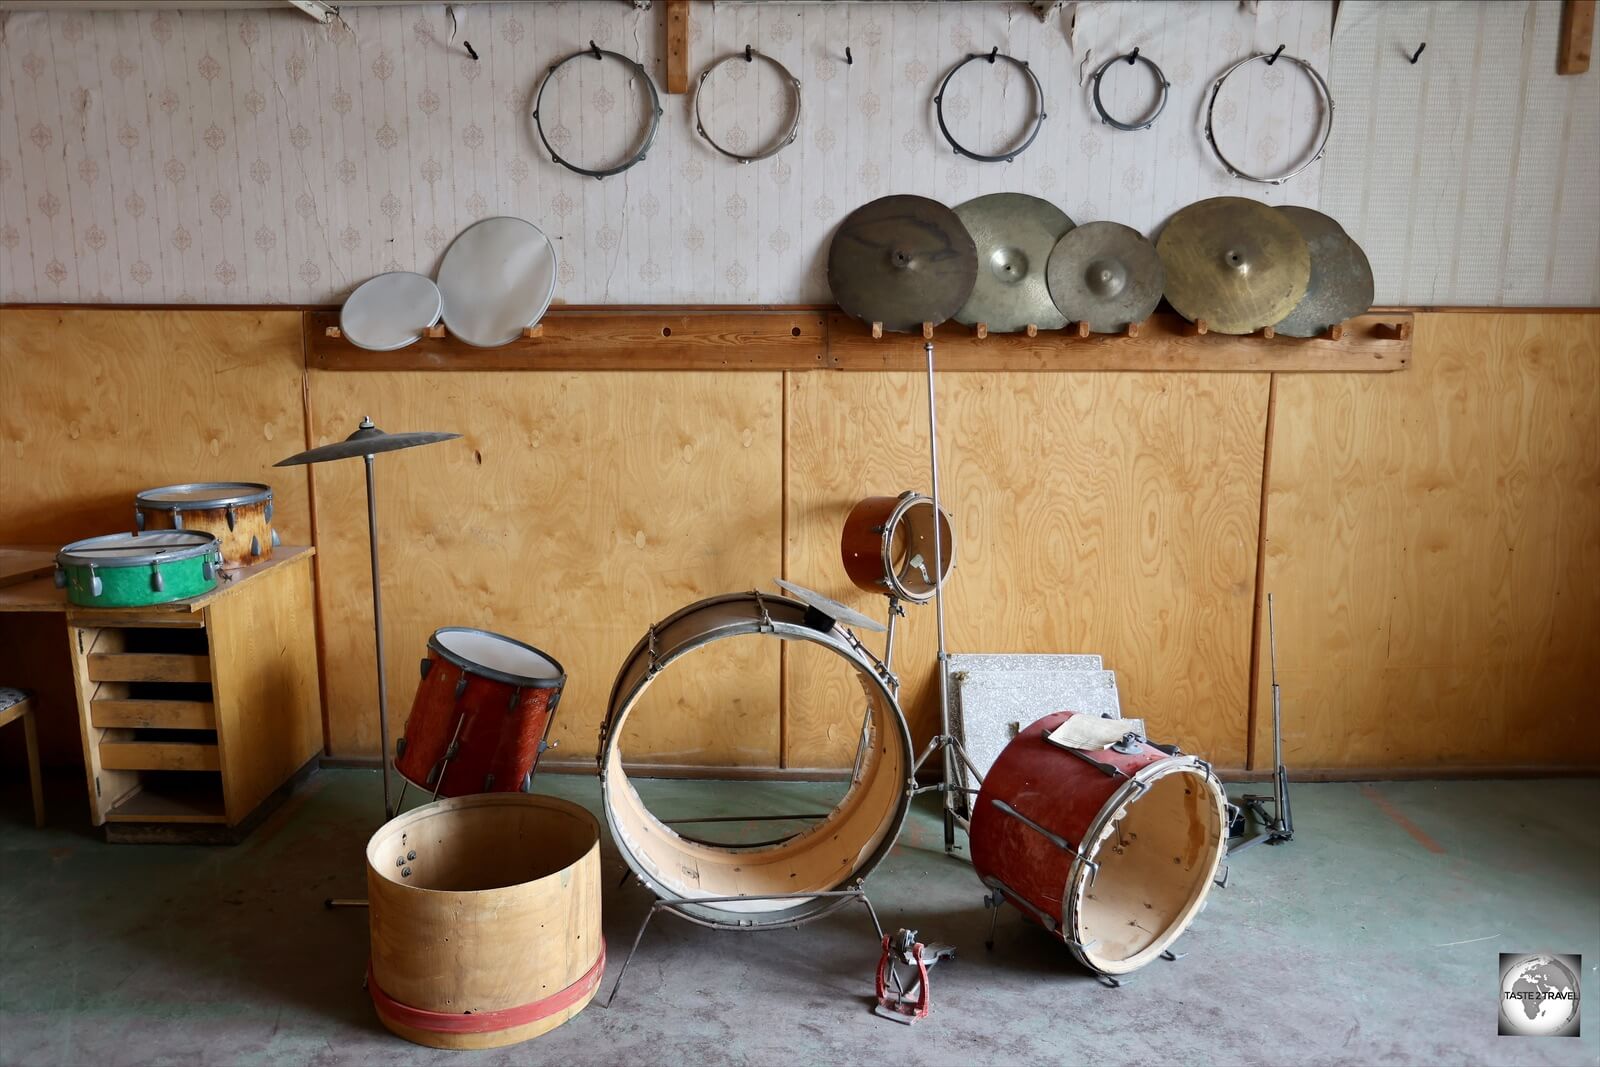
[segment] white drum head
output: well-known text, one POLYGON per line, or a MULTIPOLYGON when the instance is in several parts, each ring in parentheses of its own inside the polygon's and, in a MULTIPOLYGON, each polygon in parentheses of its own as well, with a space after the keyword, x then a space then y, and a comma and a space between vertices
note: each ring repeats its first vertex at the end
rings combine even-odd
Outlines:
POLYGON ((551 242, 539 228, 524 220, 511 217, 493 217, 470 226, 454 240, 445 255, 438 273, 438 285, 443 297, 443 319, 451 333, 470 345, 495 348, 510 343, 542 318, 553 297, 558 264, 551 242))
POLYGON ((359 347, 376 351, 390 351, 402 348, 419 340, 441 317, 443 303, 439 288, 430 278, 413 272, 390 272, 373 277, 358 287, 345 302, 340 314, 340 328, 344 336, 359 347))
POLYGON ((491 632, 464 628, 451 628, 436 631, 434 638, 442 648, 462 660, 497 673, 535 680, 555 680, 562 678, 562 671, 558 664, 530 646, 491 632))

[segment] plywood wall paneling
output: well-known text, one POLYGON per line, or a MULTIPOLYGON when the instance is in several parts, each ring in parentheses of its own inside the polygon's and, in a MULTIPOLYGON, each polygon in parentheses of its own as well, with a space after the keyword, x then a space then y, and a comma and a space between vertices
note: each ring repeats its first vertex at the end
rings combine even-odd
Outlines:
MULTIPOLYGON (((564 665, 570 677, 552 730, 556 759, 593 758, 609 689, 624 658, 652 622, 704 596, 766 584, 780 569, 782 375, 751 373, 312 373, 310 394, 318 442, 342 438, 368 413, 385 430, 458 430, 463 439, 378 457, 377 472, 391 711, 396 737, 409 712, 428 635, 441 626, 477 626, 544 648, 564 665)), ((668 671, 651 689, 645 711, 633 717, 625 749, 630 757, 668 763, 777 765, 778 650, 775 642, 748 641, 701 653, 668 671)), ((363 464, 351 461, 319 466, 315 481, 331 751, 345 757, 378 751, 363 464)))
POLYGON ((303 448, 301 314, 291 311, 7 310, 0 311, 0 434, 0 542, 59 543, 133 528, 133 495, 142 489, 178 482, 233 480, 265 482, 274 488, 275 524, 285 544, 306 543, 311 535, 306 474, 302 470, 272 469, 272 463, 303 448))
MULTIPOLYGON (((939 378, 942 489, 957 530, 957 562, 946 602, 950 650, 957 652, 1099 652, 1116 672, 1126 712, 1146 716, 1155 735, 1230 766, 1245 760, 1248 660, 1268 379, 1267 375, 944 374, 939 378)), ((860 497, 928 487, 924 379, 912 373, 790 375, 787 576, 881 617, 884 600, 855 590, 844 576, 837 539, 846 513, 860 497)), ((791 668, 786 677, 786 758, 791 765, 835 765, 853 758, 859 708, 791 668)), ((933 607, 911 607, 895 658, 907 688, 903 701, 919 744, 936 729, 933 607)))
MULTIPOLYGON (((1406 767, 1600 763, 1600 728, 1593 713, 1600 684, 1600 348, 1600 320, 1591 315, 1539 316, 1419 315, 1415 363, 1407 374, 1376 377, 1280 377, 1267 526, 1266 588, 1276 595, 1280 676, 1287 720, 1285 750, 1290 766, 1406 767)), ((1258 753, 1270 750, 1270 715, 1258 719, 1258 753)), ((1269 708, 1263 669, 1261 707, 1269 708)))

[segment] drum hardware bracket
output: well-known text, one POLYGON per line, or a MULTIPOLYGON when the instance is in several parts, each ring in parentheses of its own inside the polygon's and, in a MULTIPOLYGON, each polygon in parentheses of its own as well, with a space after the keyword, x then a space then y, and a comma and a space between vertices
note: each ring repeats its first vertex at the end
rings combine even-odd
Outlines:
POLYGON ((1064 838, 1022 814, 1006 802, 994 797, 990 802, 995 808, 1019 821, 1025 826, 1035 831, 1056 847, 1066 852, 1091 870, 1091 879, 1097 878, 1099 864, 1083 856, 1079 849, 1064 838))
POLYGON ((650 661, 648 671, 650 676, 654 676, 661 670, 663 665, 660 661, 657 640, 656 626, 652 623, 649 627, 647 633, 647 647, 650 661))
POLYGON ((653 81, 644 66, 620 53, 601 49, 591 39, 589 48, 572 53, 551 66, 540 84, 532 116, 539 139, 555 163, 581 175, 601 179, 626 171, 645 159, 656 137, 663 112, 658 92, 653 81), (609 168, 593 169, 583 167, 569 161, 559 154, 546 135, 540 115, 544 92, 558 69, 568 63, 583 57, 590 57, 599 62, 608 56, 623 63, 646 88, 649 96, 648 123, 638 149, 632 156, 609 168))
POLYGON ((1066 934, 1061 925, 1055 918, 1037 908, 1001 880, 991 875, 985 878, 984 882, 992 891, 983 898, 985 907, 993 910, 986 948, 992 952, 994 941, 994 932, 1000 906, 1008 902, 1031 915, 1048 931, 1070 947, 1086 952, 1099 943, 1097 939, 1084 943, 1080 943, 1066 934))
POLYGON ((1136 754, 1145 740, 1135 732, 1129 732, 1108 747, 1122 754, 1136 754))
MULTIPOLYGON (((647 928, 657 913, 664 911, 703 927, 709 923, 684 909, 691 906, 720 903, 789 900, 804 901, 816 898, 833 898, 842 901, 859 900, 866 910, 881 945, 886 939, 878 916, 860 881, 846 889, 798 893, 705 897, 677 900, 655 899, 647 911, 619 971, 611 992, 604 1004, 607 1009, 611 1007, 619 990, 629 964, 637 951, 647 928)), ((747 930, 772 930, 797 927, 832 910, 831 908, 792 922, 760 926, 744 925, 733 927, 719 926, 715 929, 747 930)))
MULTIPOLYGON (((753 589, 752 594, 756 602, 760 618, 757 631, 764 633, 774 633, 775 629, 763 596, 759 589, 753 589)), ((825 626, 819 625, 813 619, 813 615, 822 615, 816 609, 808 605, 804 617, 805 624, 821 632, 825 632, 833 628, 833 620, 822 617, 826 622, 825 626)))
POLYGON ((1069 748, 1063 748, 1062 750, 1088 764, 1094 767, 1109 777, 1122 777, 1126 779, 1132 778, 1122 769, 1095 759, 1079 749, 1069 748))

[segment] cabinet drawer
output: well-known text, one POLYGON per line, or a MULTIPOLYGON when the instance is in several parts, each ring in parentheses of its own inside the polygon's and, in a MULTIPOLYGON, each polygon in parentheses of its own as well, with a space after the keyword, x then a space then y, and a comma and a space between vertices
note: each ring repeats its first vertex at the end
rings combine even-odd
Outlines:
POLYGON ((88 655, 88 675, 92 682, 210 682, 210 658, 203 655, 150 653, 95 652, 88 655))
POLYGON ((126 728, 212 730, 216 729, 214 706, 210 701, 161 700, 157 699, 94 699, 91 704, 91 721, 94 726, 104 728, 126 728))
POLYGON ((221 768, 218 747, 215 743, 193 743, 166 741, 117 740, 100 742, 98 750, 101 767, 108 770, 217 771, 221 768))

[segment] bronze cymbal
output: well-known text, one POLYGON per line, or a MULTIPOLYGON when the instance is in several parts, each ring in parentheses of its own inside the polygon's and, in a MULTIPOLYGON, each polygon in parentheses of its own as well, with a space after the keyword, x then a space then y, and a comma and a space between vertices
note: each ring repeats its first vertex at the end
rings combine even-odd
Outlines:
POLYGON ((1156 245, 1166 273, 1165 295, 1176 311, 1191 321, 1205 320, 1212 331, 1229 334, 1246 334, 1281 321, 1305 295, 1310 273, 1310 250, 1292 221, 1273 208, 1256 201, 1237 197, 1218 197, 1197 202, 1178 211, 1167 223, 1156 245))
POLYGON ((1155 247, 1139 231, 1121 224, 1102 221, 1081 225, 1061 236, 1050 256, 1047 271, 1050 295, 1067 322, 1086 321, 1095 333, 1114 333, 1148 318, 1161 299, 1166 275, 1155 247))
POLYGON ((964 325, 986 324, 991 332, 1020 332, 1030 324, 1043 329, 1058 329, 1067 324, 1051 298, 1046 279, 1047 262, 1057 241, 1074 227, 1073 221, 1056 206, 1038 197, 1020 193, 996 193, 977 197, 954 208, 976 245, 978 270, 972 293, 954 317, 964 325))
POLYGON ((458 438, 461 434, 444 432, 410 432, 390 434, 377 429, 369 418, 364 418, 358 429, 345 439, 299 453, 278 462, 273 466, 303 465, 364 456, 458 438))
POLYGON ((1322 334, 1330 327, 1369 310, 1374 298, 1374 279, 1368 259, 1361 248, 1333 218, 1312 209, 1285 205, 1275 209, 1291 220, 1307 243, 1310 251, 1310 276, 1306 294, 1287 316, 1274 326, 1277 333, 1293 337, 1313 337, 1322 334))
POLYGON ((847 625, 874 632, 882 632, 886 629, 885 625, 835 600, 799 584, 775 577, 775 582, 781 589, 806 605, 842 625, 847 625))
POLYGON ((854 210, 841 225, 829 248, 828 279, 835 300, 844 311, 868 323, 879 322, 887 331, 914 332, 925 322, 939 324, 953 316, 970 297, 977 274, 976 245, 956 213, 937 201, 914 195, 891 195, 870 202, 854 210))

